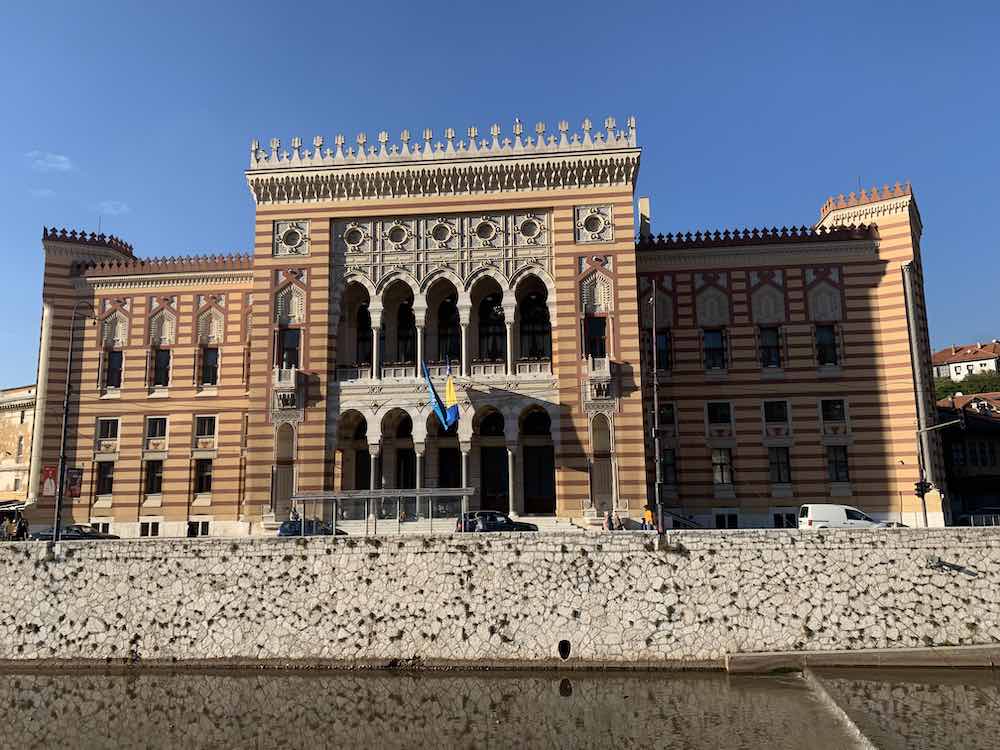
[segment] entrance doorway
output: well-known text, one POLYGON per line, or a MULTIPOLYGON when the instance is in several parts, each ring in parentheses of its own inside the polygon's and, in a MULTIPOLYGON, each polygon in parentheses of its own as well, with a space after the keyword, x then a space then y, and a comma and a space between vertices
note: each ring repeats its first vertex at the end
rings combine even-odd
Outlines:
POLYGON ((507 451, 506 447, 484 446, 480 448, 481 504, 481 509, 498 511, 506 513, 509 509, 507 451))
POLYGON ((554 450, 552 445, 533 446, 525 445, 522 450, 523 454, 524 494, 524 512, 528 514, 554 514, 556 509, 554 473, 554 450))

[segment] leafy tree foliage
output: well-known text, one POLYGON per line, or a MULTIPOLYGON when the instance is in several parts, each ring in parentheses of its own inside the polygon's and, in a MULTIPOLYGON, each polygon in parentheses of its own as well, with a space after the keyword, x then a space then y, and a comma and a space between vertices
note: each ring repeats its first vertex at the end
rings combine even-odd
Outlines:
POLYGON ((991 392, 1000 392, 1000 373, 992 372, 970 374, 961 381, 952 381, 948 376, 935 379, 936 398, 941 399, 948 398, 958 392, 966 395, 991 392))

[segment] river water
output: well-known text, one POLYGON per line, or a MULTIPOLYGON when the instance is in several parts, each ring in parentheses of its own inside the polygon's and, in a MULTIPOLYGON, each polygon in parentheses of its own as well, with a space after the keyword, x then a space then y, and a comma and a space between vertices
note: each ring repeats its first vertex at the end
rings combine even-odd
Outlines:
POLYGON ((582 672, 353 673, 318 671, 133 671, 119 672, 0 672, 0 745, 4 748, 315 748, 338 747, 403 748, 674 748, 720 750, 731 748, 838 750, 845 748, 1000 748, 1000 676, 988 670, 822 671, 814 674, 756 677, 706 673, 582 672))

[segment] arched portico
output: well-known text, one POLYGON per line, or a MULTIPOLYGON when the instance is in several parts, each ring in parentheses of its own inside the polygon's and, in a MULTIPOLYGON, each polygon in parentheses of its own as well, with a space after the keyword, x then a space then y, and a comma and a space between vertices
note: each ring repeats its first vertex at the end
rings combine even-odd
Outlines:
POLYGON ((522 513, 552 515, 556 510, 555 465, 555 451, 552 436, 552 421, 547 411, 540 406, 534 405, 524 411, 519 420, 518 446, 520 455, 521 491, 520 505, 522 513))

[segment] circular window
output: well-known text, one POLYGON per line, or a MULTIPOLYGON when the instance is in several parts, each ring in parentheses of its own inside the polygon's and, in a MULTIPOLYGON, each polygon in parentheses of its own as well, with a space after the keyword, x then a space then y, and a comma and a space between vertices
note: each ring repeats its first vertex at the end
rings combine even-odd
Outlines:
POLYGON ((483 241, 487 241, 491 240, 496 236, 497 230, 496 226, 491 221, 483 220, 476 225, 475 232, 478 238, 483 241))
POLYGON ((364 234, 358 227, 352 227, 347 230, 344 235, 344 240, 349 246, 356 247, 361 245, 364 239, 364 234))
POLYGON ((535 219, 525 219, 520 226, 520 231, 523 236, 528 239, 536 238, 541 232, 541 226, 535 219))
POLYGON ((387 237, 389 241, 395 244, 403 244, 407 239, 408 233, 405 227, 398 225, 393 225, 387 234, 387 237))
POLYGON ((584 229, 593 234, 598 234, 605 228, 605 219, 599 214, 592 214, 587 216, 583 223, 584 229))
POLYGON ((303 240, 303 236, 299 230, 294 228, 289 228, 284 231, 281 237, 281 240, 284 245, 291 248, 295 248, 301 245, 303 240))
POLYGON ((445 243, 451 238, 452 232, 451 227, 447 224, 442 222, 434 225, 431 231, 431 235, 434 240, 441 243, 445 243))

